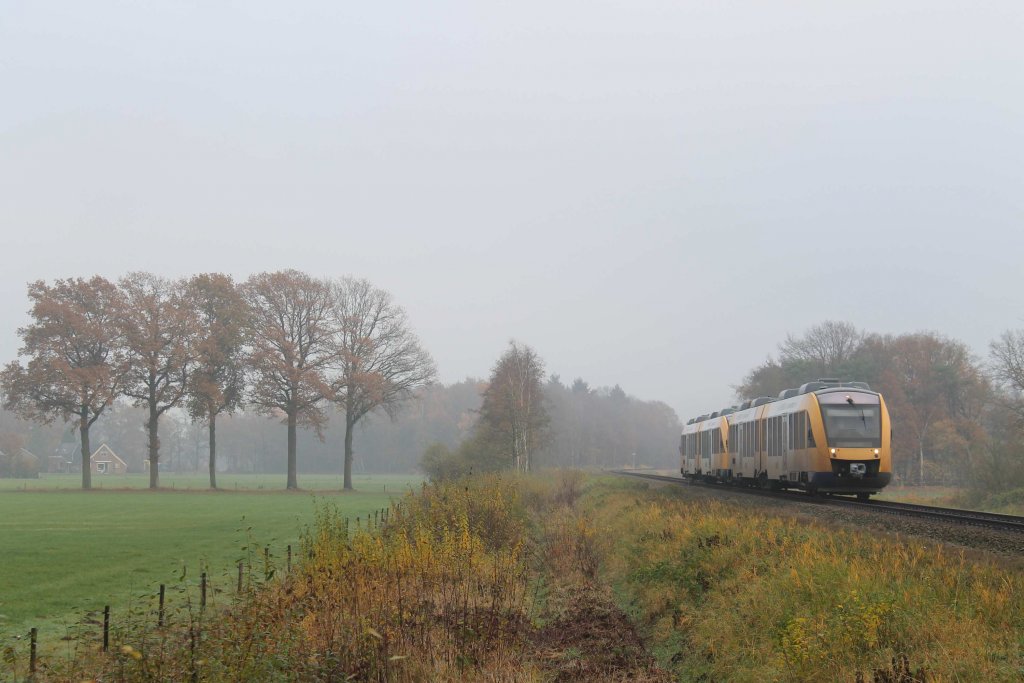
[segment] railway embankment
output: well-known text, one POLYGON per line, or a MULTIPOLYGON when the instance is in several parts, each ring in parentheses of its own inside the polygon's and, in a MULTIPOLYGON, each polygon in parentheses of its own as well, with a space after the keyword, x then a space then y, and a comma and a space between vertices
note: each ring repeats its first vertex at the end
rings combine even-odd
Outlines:
POLYGON ((855 680, 859 672, 865 679, 894 680, 893 663, 909 662, 910 669, 928 680, 1019 680, 1024 662, 1020 646, 1024 635, 1024 572, 1008 541, 988 530, 795 501, 768 499, 712 487, 665 485, 612 477, 596 482, 582 502, 600 538, 601 571, 661 662, 669 663, 682 680, 855 680))
POLYGON ((799 492, 778 493, 763 495, 759 492, 713 484, 690 484, 673 476, 671 486, 684 486, 687 496, 693 498, 715 498, 781 514, 795 515, 803 521, 833 525, 840 529, 855 529, 871 534, 886 534, 897 544, 901 536, 941 543, 967 552, 982 551, 996 554, 1012 565, 1018 563, 1024 568, 1024 534, 1019 529, 1015 531, 953 518, 945 519, 940 515, 912 514, 934 509, 951 513, 958 512, 967 517, 977 514, 982 522, 995 518, 1011 518, 1011 516, 904 504, 887 501, 856 502, 851 499, 839 499, 829 500, 809 497, 799 492), (911 508, 906 514, 900 514, 902 507, 911 508), (894 510, 890 506, 901 506, 894 510))

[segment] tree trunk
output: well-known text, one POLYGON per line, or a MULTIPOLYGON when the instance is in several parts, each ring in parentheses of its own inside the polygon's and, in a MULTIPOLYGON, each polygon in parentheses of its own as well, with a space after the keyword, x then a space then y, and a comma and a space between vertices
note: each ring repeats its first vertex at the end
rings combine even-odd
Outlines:
POLYGON ((287 447, 288 451, 287 456, 287 489, 298 489, 297 480, 297 415, 293 412, 288 414, 287 427, 287 447))
POLYGON ((159 413, 157 412, 155 404, 150 403, 149 418, 146 425, 148 430, 148 441, 150 472, 150 480, 149 489, 155 489, 159 488, 159 449, 158 426, 159 413))
POLYGON ((80 414, 80 433, 82 461, 82 487, 85 491, 91 489, 91 452, 89 432, 90 427, 88 417, 88 411, 83 409, 80 414))
POLYGON ((216 476, 216 413, 211 411, 209 417, 209 467, 210 489, 217 489, 216 476))
POLYGON ((355 422, 349 416, 352 411, 346 411, 346 423, 344 447, 344 461, 343 490, 353 490, 352 479, 353 447, 353 435, 355 422))
POLYGON ((923 445, 923 440, 919 440, 919 482, 924 485, 925 479, 925 463, 923 445))

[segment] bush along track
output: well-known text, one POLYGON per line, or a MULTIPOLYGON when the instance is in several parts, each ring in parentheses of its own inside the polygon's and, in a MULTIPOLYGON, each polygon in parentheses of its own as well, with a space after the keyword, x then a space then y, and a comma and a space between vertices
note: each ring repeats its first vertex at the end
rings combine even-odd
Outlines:
MULTIPOLYGON (((488 477, 424 486, 369 522, 344 519, 330 504, 320 507, 293 565, 269 581, 249 583, 230 605, 205 609, 195 604, 158 624, 145 616, 112 634, 108 653, 87 642, 68 647, 70 655, 38 661, 34 681, 491 681, 495 682, 853 680, 869 681, 1018 680, 1021 673, 1022 581, 1019 574, 912 543, 898 544, 764 514, 747 507, 685 497, 685 492, 615 479, 590 479, 568 472, 542 478, 488 477)), ((24 680, 27 670, 23 652, 4 652, 9 671, 0 680, 24 680)))

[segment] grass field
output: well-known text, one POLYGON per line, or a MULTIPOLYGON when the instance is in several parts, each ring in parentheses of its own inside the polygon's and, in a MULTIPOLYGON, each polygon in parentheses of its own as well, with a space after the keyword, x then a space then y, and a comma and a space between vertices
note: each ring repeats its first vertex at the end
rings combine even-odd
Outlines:
POLYGON ((185 582, 195 582, 205 568, 216 588, 234 590, 237 562, 253 551, 254 565, 262 575, 263 547, 270 546, 273 560, 283 567, 287 544, 297 547, 303 525, 313 522, 314 500, 331 501, 345 515, 354 518, 387 506, 389 498, 419 484, 419 477, 392 475, 356 476, 354 493, 340 494, 340 477, 306 475, 298 480, 308 490, 286 493, 284 475, 226 475, 218 481, 226 490, 215 492, 203 490, 204 476, 162 475, 161 483, 174 490, 147 491, 148 480, 142 475, 102 478, 103 489, 87 492, 75 489, 81 475, 54 475, 36 480, 24 481, 0 480, 6 490, 0 489, 0 638, 5 641, 38 626, 41 644, 53 643, 86 614, 110 604, 114 615, 142 597, 154 594, 160 582, 179 587, 183 568, 187 569, 185 582))

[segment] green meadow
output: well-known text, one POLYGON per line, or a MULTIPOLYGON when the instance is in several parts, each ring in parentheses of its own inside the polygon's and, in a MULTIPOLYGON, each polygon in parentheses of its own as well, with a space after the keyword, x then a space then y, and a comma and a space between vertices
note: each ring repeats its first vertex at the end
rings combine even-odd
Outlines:
POLYGON ((324 475, 299 476, 301 491, 284 491, 285 475, 225 475, 218 479, 221 491, 208 491, 203 475, 161 475, 162 490, 147 491, 148 479, 142 475, 96 478, 93 491, 80 491, 80 475, 45 475, 37 481, 0 480, 0 645, 37 626, 42 647, 48 649, 84 618, 110 604, 113 622, 129 608, 151 601, 161 583, 167 584, 169 608, 185 586, 196 586, 201 572, 206 571, 215 590, 210 599, 219 600, 236 589, 238 561, 251 562, 254 575, 263 578, 265 547, 269 547, 272 566, 284 568, 288 544, 297 552, 303 526, 312 522, 317 501, 335 504, 343 516, 366 518, 421 481, 418 476, 366 475, 354 477, 355 492, 341 494, 341 477, 324 475))

